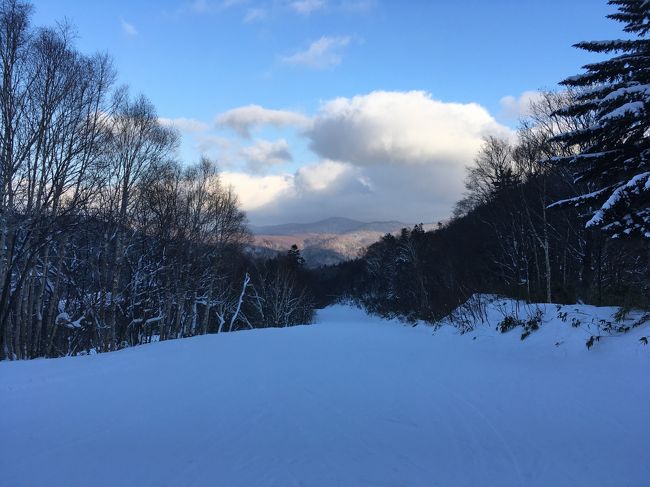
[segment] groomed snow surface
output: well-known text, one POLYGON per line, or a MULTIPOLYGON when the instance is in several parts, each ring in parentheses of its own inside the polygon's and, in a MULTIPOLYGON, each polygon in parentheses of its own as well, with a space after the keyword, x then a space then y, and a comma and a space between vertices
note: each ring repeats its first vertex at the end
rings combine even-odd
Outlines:
POLYGON ((491 305, 487 321, 463 336, 447 325, 435 331, 424 325, 413 327, 394 321, 383 321, 351 307, 333 306, 318 313, 318 324, 287 329, 264 329, 158 343, 96 356, 0 363, 0 486, 330 486, 538 486, 641 487, 650 485, 650 348, 638 340, 650 332, 644 325, 620 337, 603 339, 590 350, 585 347, 591 321, 610 316, 614 309, 566 305, 567 321, 558 320, 555 306, 545 306, 542 328, 521 342, 521 329, 502 334, 495 331, 499 306, 491 305), (572 316, 581 318, 581 327, 571 327, 572 316))

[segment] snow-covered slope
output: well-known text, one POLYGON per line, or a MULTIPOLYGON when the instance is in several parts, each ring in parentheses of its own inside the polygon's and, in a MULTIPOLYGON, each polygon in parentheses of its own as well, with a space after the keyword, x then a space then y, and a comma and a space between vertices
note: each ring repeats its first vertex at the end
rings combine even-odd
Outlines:
POLYGON ((584 346, 590 330, 571 326, 572 316, 582 316, 581 323, 610 314, 614 310, 567 306, 566 322, 558 319, 555 307, 544 307, 544 325, 522 342, 517 330, 502 335, 494 330, 500 309, 495 303, 488 314, 489 322, 462 336, 451 328, 412 327, 369 317, 359 310, 339 305, 320 312, 318 325, 217 335, 154 344, 96 356, 0 364, 0 485, 14 486, 380 486, 590 486, 650 486, 650 348, 638 341, 650 331, 641 326, 620 337, 600 340, 590 351, 584 346))

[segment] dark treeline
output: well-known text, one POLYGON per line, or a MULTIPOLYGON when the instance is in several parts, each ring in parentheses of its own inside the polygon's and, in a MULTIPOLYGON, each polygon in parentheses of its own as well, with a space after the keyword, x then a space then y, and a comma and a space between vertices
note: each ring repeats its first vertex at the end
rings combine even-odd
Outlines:
POLYGON ((548 209, 546 204, 575 194, 571 178, 558 166, 536 167, 533 173, 520 166, 521 145, 513 146, 504 141, 488 139, 475 165, 468 172, 468 196, 458 204, 455 216, 432 231, 424 231, 420 224, 397 235, 387 235, 369 247, 361 259, 338 266, 339 279, 329 280, 330 292, 354 299, 370 311, 386 316, 437 321, 476 293, 500 294, 533 302, 575 303, 581 300, 589 303, 647 307, 650 302, 650 248, 647 241, 610 239, 598 229, 586 229, 580 212, 576 208, 548 209))
POLYGON ((160 123, 154 106, 143 96, 132 97, 125 87, 114 88, 115 73, 107 55, 83 55, 74 48, 70 27, 38 28, 30 24, 32 6, 18 0, 3 0, 0 4, 0 302, 0 359, 47 357, 106 351, 146 342, 254 327, 283 326, 310 322, 314 313, 299 252, 295 251, 267 262, 253 262, 242 252, 249 239, 245 218, 232 191, 221 183, 215 164, 205 158, 194 166, 182 165, 175 157, 179 134, 160 123))

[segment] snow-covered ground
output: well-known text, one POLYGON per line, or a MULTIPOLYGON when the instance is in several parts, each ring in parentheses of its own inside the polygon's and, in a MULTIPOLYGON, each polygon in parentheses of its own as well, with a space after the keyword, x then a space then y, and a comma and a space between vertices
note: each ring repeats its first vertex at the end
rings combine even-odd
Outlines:
POLYGON ((650 348, 638 340, 650 334, 648 327, 639 327, 620 337, 603 339, 587 351, 590 320, 609 316, 613 310, 567 305, 565 321, 558 319, 555 306, 545 306, 543 327, 521 342, 521 329, 502 334, 495 331, 499 308, 495 303, 488 312, 489 322, 462 336, 450 328, 411 327, 366 316, 362 311, 338 305, 319 312, 316 326, 247 331, 165 342, 94 356, 0 364, 0 485, 7 486, 440 486, 583 486, 640 487, 650 485, 650 348), (570 326, 573 316, 581 320, 579 328, 570 326))

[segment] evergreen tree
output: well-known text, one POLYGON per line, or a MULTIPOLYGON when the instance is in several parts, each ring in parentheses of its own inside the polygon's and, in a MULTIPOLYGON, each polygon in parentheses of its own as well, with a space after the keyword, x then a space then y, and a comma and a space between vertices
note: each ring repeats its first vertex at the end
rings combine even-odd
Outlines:
POLYGON ((646 37, 650 29, 650 0, 610 0, 609 4, 617 7, 618 11, 607 17, 625 23, 623 30, 632 35, 632 39, 620 40, 580 42, 574 46, 590 52, 612 54, 610 59, 584 66, 584 73, 568 78, 561 83, 566 86, 578 88, 579 92, 574 103, 557 114, 578 117, 595 112, 596 122, 589 128, 566 133, 557 138, 569 146, 585 148, 577 155, 555 158, 558 162, 568 165, 573 171, 576 182, 586 183, 587 190, 582 195, 555 203, 554 205, 572 205, 588 209, 587 227, 601 228, 614 237, 640 237, 650 240, 650 40, 646 37))
POLYGON ((300 250, 296 244, 293 244, 287 253, 288 262, 291 267, 295 267, 300 268, 304 265, 305 261, 301 254, 300 250))

